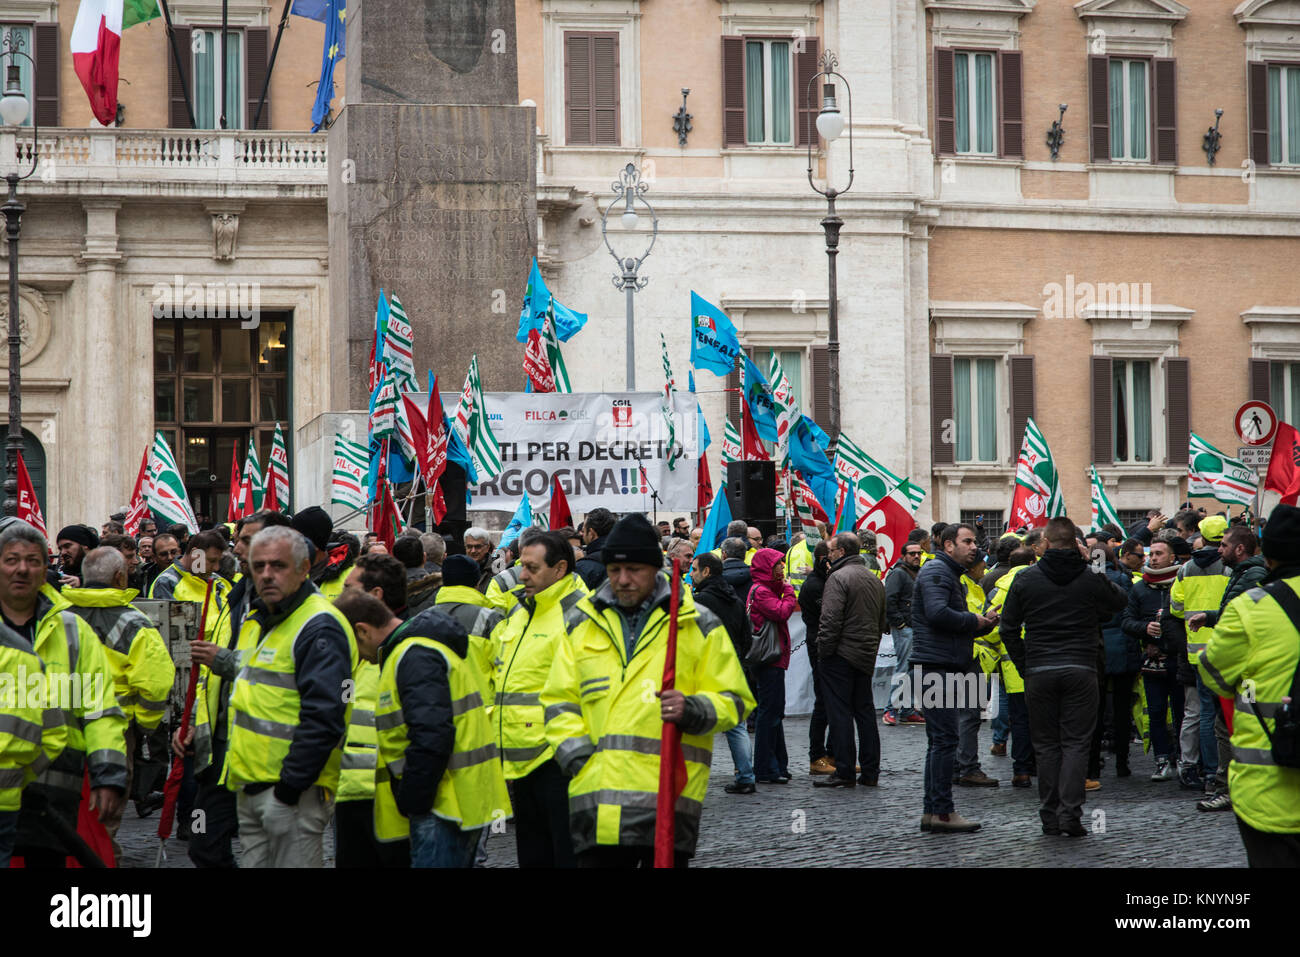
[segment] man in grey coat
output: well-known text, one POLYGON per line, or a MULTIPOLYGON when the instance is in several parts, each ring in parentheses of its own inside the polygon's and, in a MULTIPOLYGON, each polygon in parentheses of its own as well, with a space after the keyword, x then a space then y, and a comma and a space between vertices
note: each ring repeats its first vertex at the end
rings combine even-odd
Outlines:
POLYGON ((861 553, 859 536, 844 531, 829 542, 830 573, 825 587, 818 636, 818 652, 830 729, 831 749, 836 757, 836 772, 813 782, 818 787, 877 786, 879 773, 880 747, 871 687, 878 647, 886 625, 884 585, 869 569, 861 553), (861 775, 854 780, 854 753, 861 767, 861 775), (854 748, 854 725, 857 729, 858 747, 854 748))

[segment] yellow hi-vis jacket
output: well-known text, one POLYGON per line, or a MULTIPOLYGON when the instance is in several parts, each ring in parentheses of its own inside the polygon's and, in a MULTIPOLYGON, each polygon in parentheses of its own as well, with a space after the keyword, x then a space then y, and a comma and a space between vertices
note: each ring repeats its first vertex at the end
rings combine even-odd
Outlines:
POLYGON ((553 757, 554 748, 548 741, 540 695, 551 669, 557 643, 565 637, 565 617, 588 593, 582 580, 575 574, 570 574, 531 598, 521 594, 519 602, 493 632, 497 661, 501 662, 496 671, 495 681, 493 725, 506 779, 514 780, 525 776, 553 757))
POLYGON ((495 575, 491 580, 485 592, 486 601, 489 606, 497 608, 504 614, 512 610, 518 603, 518 595, 516 591, 520 585, 520 577, 521 567, 518 562, 510 567, 495 575))
MULTIPOLYGON (((652 846, 654 839, 662 718, 657 692, 662 689, 669 619, 669 577, 660 571, 644 625, 629 657, 625 636, 626 625, 607 582, 566 616, 567 637, 557 644, 554 662, 542 694, 547 737, 564 772, 572 777, 569 787, 570 829, 576 854, 600 845, 652 846)), ((755 705, 727 630, 718 618, 683 589, 679 611, 675 688, 687 696, 687 713, 680 725, 688 782, 676 805, 675 848, 690 855, 694 852, 712 755, 712 736, 736 726, 755 705)))
MULTIPOLYGON (((1208 566, 1200 567, 1194 559, 1182 564, 1170 591, 1170 612, 1183 620, 1199 612, 1218 612, 1229 582, 1229 574, 1219 558, 1208 566)), ((1214 628, 1203 627, 1195 631, 1186 629, 1188 662, 1195 664, 1197 657, 1206 646, 1214 633, 1214 628)))
POLYGON ((67 743, 68 730, 63 711, 50 698, 44 666, 25 639, 5 626, 0 626, 0 812, 15 812, 20 809, 22 791, 60 755, 67 743))
MULTIPOLYGON (((1003 685, 1009 694, 1024 692, 1024 681, 1010 657, 1001 638, 999 629, 995 627, 989 635, 974 639, 975 656, 985 674, 989 674, 1000 668, 1003 685)), ((1019 572, 1031 566, 1025 565, 1011 568, 996 581, 985 605, 986 609, 1000 613, 1013 580, 1019 572)))
MULTIPOLYGON (((1200 676, 1218 696, 1235 697, 1229 783, 1234 813, 1254 829, 1272 833, 1300 834, 1300 770, 1275 765, 1266 731, 1256 712, 1272 725, 1283 697, 1289 695, 1300 655, 1300 636, 1281 605, 1264 587, 1254 587, 1232 600, 1225 608, 1208 643, 1196 662, 1200 676)), ((1286 586, 1300 596, 1300 576, 1284 579, 1286 586)))
MULTIPOLYGON (((186 571, 177 563, 172 563, 152 584, 148 598, 155 600, 187 601, 202 606, 207 590, 207 580, 186 571)), ((230 622, 227 599, 231 587, 223 577, 215 576, 211 597, 208 601, 207 617, 204 626, 204 640, 225 645, 230 635, 230 622)))
MULTIPOLYGON (((254 607, 244 619, 238 641, 241 668, 233 684, 227 714, 229 725, 229 743, 221 781, 233 790, 244 784, 280 782, 282 766, 290 750, 299 723, 301 703, 297 680, 294 644, 300 632, 312 619, 324 614, 333 617, 346 635, 350 663, 349 672, 355 688, 359 659, 354 634, 345 617, 326 598, 314 590, 286 617, 263 634, 260 610, 254 607)), ((339 782, 344 735, 338 740, 314 784, 335 792, 339 782)), ((340 687, 339 695, 345 706, 344 725, 349 723, 353 703, 340 687)))
POLYGON ((377 741, 375 725, 375 705, 378 692, 379 666, 370 662, 359 659, 355 673, 354 695, 342 754, 337 802, 374 799, 377 741))
POLYGON ((431 813, 468 831, 513 816, 510 799, 493 738, 493 728, 484 707, 486 687, 473 664, 436 638, 395 633, 381 650, 382 660, 376 710, 378 753, 374 820, 376 840, 389 843, 409 836, 409 821, 396 804, 406 766, 406 752, 410 739, 402 704, 398 671, 404 657, 414 648, 427 648, 441 655, 445 661, 453 725, 453 748, 434 794, 431 813))
POLYGON ((118 702, 128 718, 147 731, 157 728, 166 714, 169 694, 173 687, 176 671, 169 649, 150 619, 130 603, 138 593, 136 589, 120 589, 108 587, 64 588, 60 594, 72 604, 72 610, 89 624, 104 645, 106 657, 113 675, 118 702))
POLYGON ((489 604, 485 595, 472 586, 444 586, 436 592, 434 608, 450 616, 464 627, 469 637, 469 657, 479 671, 488 687, 489 695, 485 700, 488 713, 493 711, 492 698, 496 651, 496 646, 490 635, 505 617, 501 610, 489 604))
POLYGON ((47 584, 41 587, 37 602, 34 652, 44 664, 52 706, 63 709, 68 725, 67 742, 61 754, 38 777, 30 787, 45 791, 53 801, 80 800, 85 769, 89 771, 91 788, 114 787, 126 790, 127 770, 124 734, 128 719, 117 702, 114 680, 104 649, 91 627, 73 612, 69 602, 47 584))
POLYGON ((346 581, 354 566, 354 562, 346 565, 334 576, 320 582, 318 589, 323 596, 332 602, 341 595, 346 581))
POLYGON ((803 584, 812 573, 814 566, 813 550, 809 546, 806 538, 787 551, 785 558, 785 578, 793 585, 797 596, 803 584))

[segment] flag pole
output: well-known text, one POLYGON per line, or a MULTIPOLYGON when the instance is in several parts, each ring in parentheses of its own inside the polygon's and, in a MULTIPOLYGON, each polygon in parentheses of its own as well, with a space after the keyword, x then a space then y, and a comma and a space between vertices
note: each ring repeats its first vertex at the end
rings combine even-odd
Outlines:
POLYGON ((159 0, 159 5, 163 15, 177 74, 180 81, 190 124, 192 129, 197 127, 190 94, 189 85, 186 79, 186 73, 183 68, 176 42, 172 21, 167 0, 159 0))
POLYGON ((227 117, 228 101, 228 79, 226 75, 227 60, 225 55, 226 50, 228 23, 228 0, 222 0, 222 17, 220 47, 220 63, 222 80, 221 101, 220 126, 222 130, 228 129, 227 117))
POLYGON ((262 114, 283 32, 287 24, 291 6, 293 0, 285 0, 283 9, 269 61, 257 107, 250 129, 257 129, 262 114))
MULTIPOLYGON (((659 788, 657 793, 654 863, 654 868, 672 868, 674 864, 675 830, 675 806, 677 797, 685 785, 684 762, 681 746, 681 727, 674 723, 664 722, 661 737, 659 788)), ((678 617, 682 584, 682 567, 679 557, 672 560, 669 618, 666 655, 661 690, 661 694, 674 689, 677 651, 678 617)))

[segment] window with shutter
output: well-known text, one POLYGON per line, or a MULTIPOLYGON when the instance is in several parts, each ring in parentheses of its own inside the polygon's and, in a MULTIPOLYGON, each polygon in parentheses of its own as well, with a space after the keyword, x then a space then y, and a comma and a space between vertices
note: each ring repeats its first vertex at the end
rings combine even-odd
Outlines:
POLYGON ((813 401, 813 419, 826 430, 833 442, 839 437, 830 433, 831 406, 830 383, 830 356, 828 346, 812 346, 811 351, 811 362, 813 401))
POLYGON ((819 72, 819 49, 820 41, 818 37, 804 37, 801 51, 796 45, 796 95, 798 103, 798 132, 797 145, 804 146, 817 142, 816 117, 821 107, 821 95, 820 84, 810 84, 811 79, 819 72))
POLYGON ((564 37, 565 63, 565 119, 567 145, 616 146, 620 144, 619 37, 618 33, 587 33, 565 32, 564 37))
POLYGON ((1177 164, 1176 107, 1176 75, 1175 60, 1168 58, 1155 58, 1153 62, 1155 114, 1155 162, 1162 164, 1177 164))
POLYGON ((1105 356, 1091 356, 1091 385, 1092 459, 1094 465, 1111 464, 1113 460, 1112 399, 1112 360, 1105 356))
POLYGON ((953 98, 955 152, 959 154, 992 156, 997 154, 997 139, 996 51, 951 51, 953 66, 953 98))
POLYGON ((1268 64, 1261 62, 1250 62, 1248 66, 1249 144, 1251 160, 1258 166, 1268 166, 1270 161, 1268 106, 1268 64))
POLYGON ((1027 420, 1036 414, 1035 371, 1035 357, 1031 355, 1014 355, 1008 357, 1008 370, 1012 440, 1010 451, 1012 456, 1018 456, 1027 420))
POLYGON ((936 47, 934 83, 935 87, 935 141, 937 153, 942 154, 956 153, 955 116, 954 56, 953 49, 936 47))
POLYGON ((42 127, 60 126, 60 45, 59 27, 58 23, 38 23, 33 26, 34 40, 34 59, 37 64, 34 103, 35 120, 42 127))
POLYGON ((734 369, 726 376, 727 400, 727 419, 739 430, 741 421, 740 417, 741 413, 740 376, 738 369, 734 369))
POLYGON ((1185 465, 1189 462, 1190 412, 1189 359, 1171 357, 1164 360, 1165 369, 1167 459, 1168 465, 1185 465))
POLYGON ((931 406, 931 442, 932 464, 936 466, 951 465, 955 463, 954 392, 954 364, 952 355, 932 354, 930 358, 931 406))
POLYGON ((184 53, 192 47, 191 28, 187 26, 174 26, 173 31, 176 47, 180 52, 180 70, 177 69, 176 58, 172 56, 167 48, 167 38, 160 35, 159 42, 166 59, 168 72, 169 126, 176 129, 188 129, 192 127, 187 105, 187 91, 192 88, 192 67, 191 58, 184 53))
POLYGON ((744 67, 745 47, 744 38, 723 36, 722 41, 723 138, 723 147, 740 147, 746 144, 745 71, 744 67))
POLYGON ((1023 125, 1022 54, 1018 51, 1000 51, 997 80, 1000 93, 999 98, 1001 109, 1001 132, 1000 155, 1004 157, 1024 157, 1023 125))
POLYGON ((1267 67, 1267 136, 1269 165, 1300 166, 1300 64, 1279 64, 1269 63, 1267 67))
POLYGON ((1248 362, 1248 378, 1250 391, 1249 396, 1250 400, 1257 401, 1269 402, 1271 395, 1271 362, 1267 359, 1250 358, 1248 362))
POLYGON ((259 102, 262 98, 262 92, 268 76, 269 36, 269 29, 265 27, 250 27, 245 30, 245 49, 247 105, 246 118, 249 128, 270 129, 271 96, 268 88, 266 100, 262 104, 259 118, 259 102), (256 118, 257 126, 253 127, 256 118))
POLYGON ((1089 56, 1089 86, 1091 145, 1091 158, 1094 163, 1108 161, 1111 155, 1109 68, 1109 58, 1105 56, 1089 56))
POLYGON ((205 28, 195 26, 191 48, 191 66, 194 85, 194 105, 196 125, 201 129, 239 129, 243 127, 247 84, 244 70, 245 54, 245 35, 242 29, 227 29, 225 44, 221 44, 221 27, 205 28), (223 84, 225 89, 223 126, 223 84))

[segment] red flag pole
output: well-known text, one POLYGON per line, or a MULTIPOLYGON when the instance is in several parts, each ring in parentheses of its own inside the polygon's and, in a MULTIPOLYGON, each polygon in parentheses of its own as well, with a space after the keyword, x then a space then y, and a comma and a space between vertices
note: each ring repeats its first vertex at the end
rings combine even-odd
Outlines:
MULTIPOLYGON (((184 772, 184 758, 173 754, 171 770, 164 787, 164 803, 161 810, 157 832, 160 838, 159 855, 161 860, 163 843, 170 836, 174 820, 175 808, 184 772)), ((196 694, 199 666, 192 662, 180 728, 180 739, 183 743, 188 735, 196 694)), ((212 569, 207 583, 204 601, 199 623, 198 638, 205 641, 206 618, 215 580, 216 569, 212 569)), ((215 720, 214 714, 209 720, 215 720)))
MULTIPOLYGON (((654 867, 671 869, 674 865, 675 825, 675 803, 686 782, 684 759, 681 747, 681 729, 677 724, 665 722, 661 734, 661 750, 659 784, 656 809, 655 852, 654 867)), ((680 560, 674 557, 672 566, 668 637, 661 693, 674 689, 676 665, 678 616, 683 573, 680 560)))

